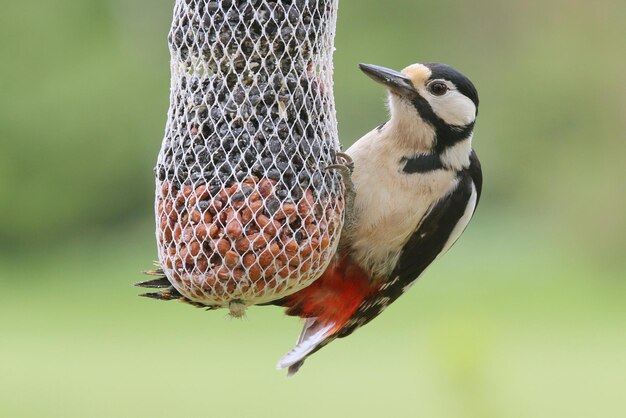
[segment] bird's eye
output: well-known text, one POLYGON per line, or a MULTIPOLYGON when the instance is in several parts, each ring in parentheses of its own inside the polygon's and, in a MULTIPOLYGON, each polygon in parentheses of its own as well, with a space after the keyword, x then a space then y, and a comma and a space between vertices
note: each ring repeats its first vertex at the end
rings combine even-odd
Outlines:
POLYGON ((428 89, 433 95, 437 96, 441 96, 445 94, 448 90, 448 86, 445 83, 441 82, 434 82, 430 84, 429 83, 428 89))

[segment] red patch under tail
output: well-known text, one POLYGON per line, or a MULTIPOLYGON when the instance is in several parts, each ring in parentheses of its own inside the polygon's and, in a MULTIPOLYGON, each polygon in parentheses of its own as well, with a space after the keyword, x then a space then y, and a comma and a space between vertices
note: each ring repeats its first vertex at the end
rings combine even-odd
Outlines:
POLYGON ((286 315, 299 316, 305 318, 316 318, 316 323, 322 326, 329 324, 334 324, 328 334, 333 334, 343 327, 357 310, 362 301, 375 289, 368 274, 347 256, 340 256, 336 262, 331 263, 323 275, 309 286, 281 300, 280 305, 287 307, 286 315))

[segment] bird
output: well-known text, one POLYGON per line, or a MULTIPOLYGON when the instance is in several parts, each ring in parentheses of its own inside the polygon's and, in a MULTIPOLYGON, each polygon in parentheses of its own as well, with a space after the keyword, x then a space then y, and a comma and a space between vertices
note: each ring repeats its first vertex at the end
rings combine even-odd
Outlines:
MULTIPOLYGON (((458 239, 469 223, 479 202, 482 189, 482 174, 480 162, 472 147, 472 143, 479 102, 476 88, 466 76, 448 65, 436 63, 417 63, 398 71, 370 64, 360 64, 360 68, 366 75, 386 88, 390 118, 358 140, 344 152, 337 152, 337 163, 325 168, 340 171, 345 184, 345 219, 337 249, 324 273, 310 285, 288 296, 263 304, 285 307, 287 315, 304 318, 304 325, 295 347, 279 360, 277 367, 288 370, 288 376, 297 373, 307 358, 336 339, 351 335, 355 330, 368 323, 409 289, 430 264, 446 252, 458 239)), ((161 289, 141 296, 161 300, 178 300, 200 308, 211 310, 218 308, 188 299, 173 287, 157 262, 157 268, 144 272, 157 278, 135 284, 139 287, 161 289)))
POLYGON ((288 370, 288 375, 296 374, 307 358, 337 338, 346 337, 376 317, 410 288, 425 269, 453 245, 467 226, 477 207, 482 189, 482 174, 480 162, 472 146, 473 135, 479 102, 477 91, 472 82, 460 72, 445 64, 435 63, 417 63, 398 71, 371 64, 360 64, 360 69, 369 77, 386 88, 390 119, 358 140, 341 155, 344 177, 350 198, 346 207, 346 218, 337 251, 324 273, 309 286, 271 303, 286 308, 286 315, 304 318, 304 326, 295 347, 278 362, 277 367, 288 370))

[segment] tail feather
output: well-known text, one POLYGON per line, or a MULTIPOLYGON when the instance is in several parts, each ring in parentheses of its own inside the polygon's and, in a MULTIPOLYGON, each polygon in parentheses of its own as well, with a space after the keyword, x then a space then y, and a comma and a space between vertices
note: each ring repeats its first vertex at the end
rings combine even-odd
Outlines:
POLYGON ((288 375, 291 376, 297 372, 307 357, 320 349, 336 338, 338 334, 350 320, 362 302, 373 290, 372 284, 368 275, 347 257, 341 257, 327 269, 323 275, 310 286, 300 291, 286 297, 276 303, 287 308, 286 314, 292 316, 298 316, 306 319, 296 347, 284 356, 277 365, 279 369, 288 368, 288 375))
POLYGON ((158 278, 140 282, 133 284, 138 287, 149 288, 168 288, 172 285, 171 284, 167 278, 168 277, 163 276, 158 278))
POLYGON ((159 291, 140 294, 139 296, 163 301, 176 300, 200 308, 204 308, 207 310, 219 309, 219 306, 213 305, 208 305, 198 302, 192 301, 183 295, 175 288, 171 284, 164 273, 158 262, 155 261, 156 269, 145 271, 144 274, 152 276, 157 276, 157 278, 137 283, 135 283, 135 286, 144 288, 155 289, 162 289, 159 291))
POLYGON ((175 288, 170 287, 159 292, 153 292, 140 294, 139 296, 153 299, 162 300, 178 300, 184 298, 175 288))
POLYGON ((315 350, 327 338, 334 325, 332 323, 325 326, 316 323, 315 318, 309 318, 306 322, 297 344, 294 348, 281 358, 277 365, 278 369, 288 368, 288 376, 294 375, 299 369, 304 362, 305 358, 315 350))

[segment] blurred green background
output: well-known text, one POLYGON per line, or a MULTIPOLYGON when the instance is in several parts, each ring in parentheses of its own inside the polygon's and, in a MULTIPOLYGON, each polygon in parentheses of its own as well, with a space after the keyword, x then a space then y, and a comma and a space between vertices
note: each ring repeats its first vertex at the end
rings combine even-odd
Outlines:
POLYGON ((624 185, 626 141, 626 1, 530 0, 525 2, 370 0, 341 0, 335 58, 335 87, 342 143, 346 146, 386 118, 383 90, 357 71, 357 62, 368 62, 399 69, 416 61, 445 61, 467 74, 476 83, 482 100, 474 143, 484 166, 484 194, 475 219, 457 245, 424 275, 420 283, 379 318, 346 340, 337 341, 310 359, 297 377, 288 380, 273 365, 294 343, 301 324, 274 308, 251 308, 246 321, 225 320, 225 312, 203 312, 178 303, 163 303, 137 298, 138 289, 131 287, 156 257, 153 229, 153 168, 163 134, 168 101, 169 71, 166 40, 173 0, 2 0, 0 7, 0 417, 167 417, 178 416, 259 417, 559 417, 626 417, 626 189, 624 185))

